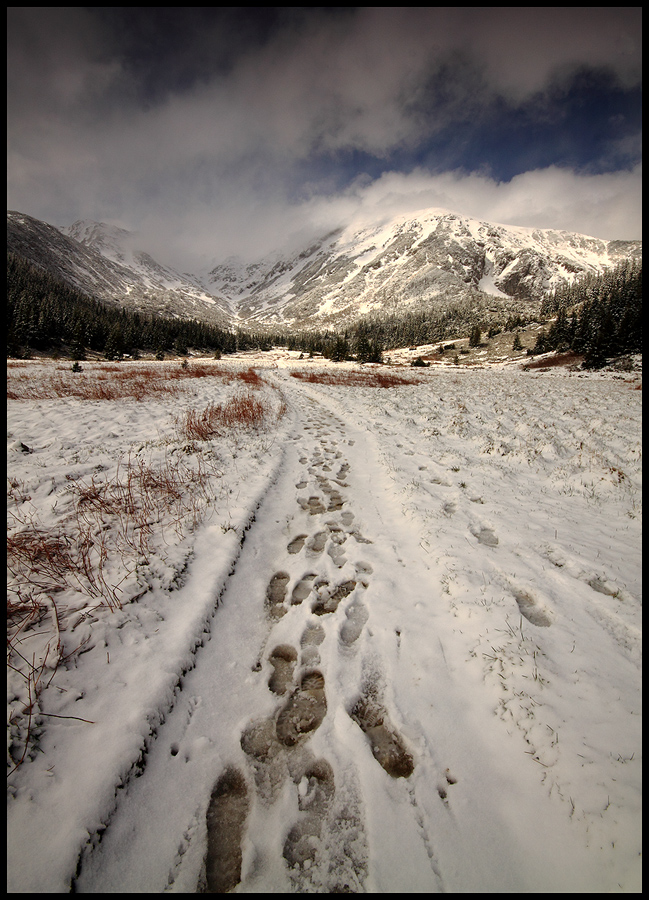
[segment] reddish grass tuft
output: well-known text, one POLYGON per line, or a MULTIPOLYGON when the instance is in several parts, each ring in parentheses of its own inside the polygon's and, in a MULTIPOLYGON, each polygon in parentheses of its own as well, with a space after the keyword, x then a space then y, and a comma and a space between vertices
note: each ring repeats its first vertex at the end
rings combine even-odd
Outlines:
POLYGON ((190 410, 177 422, 182 434, 186 439, 205 441, 234 429, 255 429, 264 424, 268 411, 267 407, 251 394, 247 393, 233 397, 224 404, 210 404, 203 411, 190 410))
POLYGON ((297 379, 311 383, 348 386, 380 387, 384 388, 408 385, 414 385, 422 383, 420 379, 390 373, 375 371, 370 372, 348 371, 339 372, 327 371, 297 371, 291 372, 291 376, 297 379))
MULTIPOLYGON (((21 531, 7 536, 7 564, 9 573, 20 581, 24 578, 24 587, 40 587, 50 591, 64 588, 69 571, 75 567, 69 544, 63 537, 49 534, 43 530, 30 526, 21 531)), ((21 599, 17 600, 17 606, 8 598, 8 611, 10 616, 24 605, 21 599)))
POLYGON ((541 369, 580 364, 584 360, 584 356, 571 352, 560 354, 551 357, 547 357, 524 365, 522 369, 526 370, 541 369))
POLYGON ((252 367, 239 373, 238 378, 250 386, 258 388, 264 384, 264 381, 256 370, 252 367))

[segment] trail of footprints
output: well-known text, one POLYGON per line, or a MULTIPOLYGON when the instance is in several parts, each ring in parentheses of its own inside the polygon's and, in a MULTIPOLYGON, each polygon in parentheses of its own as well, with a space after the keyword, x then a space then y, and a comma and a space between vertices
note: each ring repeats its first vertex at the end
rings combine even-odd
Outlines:
MULTIPOLYGON (((251 771, 257 798, 267 805, 275 802, 289 777, 296 786, 299 816, 284 840, 283 856, 297 892, 301 892, 304 878, 313 878, 318 865, 326 864, 322 853, 326 846, 333 870, 324 880, 320 871, 318 886, 332 892, 354 892, 361 891, 367 863, 359 838, 360 820, 351 797, 335 798, 345 787, 336 785, 333 768, 327 760, 315 756, 308 747, 309 738, 319 728, 328 712, 326 680, 322 669, 319 649, 329 631, 337 628, 337 639, 343 650, 351 649, 360 636, 370 613, 363 598, 372 572, 370 564, 355 562, 353 577, 331 578, 330 558, 334 571, 348 564, 344 546, 350 541, 369 543, 354 523, 354 513, 345 507, 344 490, 349 469, 335 438, 328 439, 325 424, 315 419, 305 430, 316 429, 319 440, 310 458, 302 455, 299 462, 306 467, 304 476, 296 485, 298 506, 306 515, 306 530, 291 537, 286 547, 287 557, 304 558, 305 572, 289 589, 292 579, 288 571, 278 570, 269 579, 264 603, 271 629, 296 606, 303 611, 303 628, 298 647, 282 642, 263 652, 256 669, 270 672, 266 686, 279 700, 274 716, 248 724, 241 736, 241 744, 251 771), (344 602, 344 617, 333 615, 344 602)), ((252 801, 245 773, 233 767, 222 774, 213 789, 207 813, 207 848, 204 892, 228 892, 241 881, 242 854, 241 846, 252 801)), ((359 694, 347 712, 368 738, 375 761, 393 778, 406 778, 414 771, 414 761, 400 735, 391 723, 375 681, 359 685, 359 694)), ((314 881, 305 882, 313 889, 314 881)))

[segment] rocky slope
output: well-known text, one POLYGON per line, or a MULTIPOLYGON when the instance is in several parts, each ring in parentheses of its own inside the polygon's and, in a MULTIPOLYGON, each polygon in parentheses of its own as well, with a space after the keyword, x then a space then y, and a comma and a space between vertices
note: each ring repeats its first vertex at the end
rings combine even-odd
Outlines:
POLYGON ((62 279, 66 283, 98 299, 146 312, 203 320, 215 325, 226 326, 230 324, 232 311, 226 299, 215 293, 208 293, 198 281, 160 264, 145 253, 131 248, 132 238, 129 232, 100 223, 78 222, 66 229, 59 229, 21 213, 7 212, 7 249, 62 279))
POLYGON ((232 259, 212 270, 203 282, 230 297, 244 319, 261 322, 296 323, 314 319, 323 324, 341 323, 370 312, 403 310, 423 303, 428 306, 469 299, 482 292, 492 296, 523 301, 539 301, 545 291, 587 273, 599 273, 629 257, 641 256, 641 241, 608 241, 568 232, 496 225, 441 210, 431 210, 368 227, 351 226, 336 231, 289 257, 273 257, 246 268, 232 259))
POLYGON ((569 232, 496 225, 442 210, 428 210, 366 226, 349 224, 287 254, 278 253, 250 265, 231 258, 212 267, 205 274, 182 275, 136 248, 136 238, 131 232, 100 223, 81 221, 61 230, 21 213, 8 212, 8 249, 63 278, 68 283, 96 297, 134 308, 166 315, 195 318, 219 325, 319 327, 339 327, 367 314, 442 307, 487 296, 503 303, 539 301, 545 291, 588 273, 598 274, 627 258, 641 257, 641 241, 608 241, 569 232))

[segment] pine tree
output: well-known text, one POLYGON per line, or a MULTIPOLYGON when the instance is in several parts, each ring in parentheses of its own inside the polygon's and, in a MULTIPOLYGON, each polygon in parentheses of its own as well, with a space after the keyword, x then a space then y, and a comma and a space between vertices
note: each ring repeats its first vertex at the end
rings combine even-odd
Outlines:
POLYGON ((357 336, 355 353, 357 361, 361 363, 369 362, 372 355, 372 348, 366 332, 364 330, 357 336))
POLYGON ((333 361, 343 361, 349 359, 350 355, 349 343, 347 333, 346 331, 344 335, 337 335, 329 352, 329 358, 333 361))
POLYGON ((74 336, 71 344, 70 355, 73 360, 86 360, 86 350, 83 325, 80 320, 76 325, 74 331, 74 336))
POLYGON ((481 340, 481 331, 479 325, 474 325, 470 332, 469 341, 469 347, 479 347, 481 340))
POLYGON ((118 323, 112 327, 104 348, 104 355, 107 360, 113 360, 120 359, 123 354, 123 340, 121 328, 118 323))

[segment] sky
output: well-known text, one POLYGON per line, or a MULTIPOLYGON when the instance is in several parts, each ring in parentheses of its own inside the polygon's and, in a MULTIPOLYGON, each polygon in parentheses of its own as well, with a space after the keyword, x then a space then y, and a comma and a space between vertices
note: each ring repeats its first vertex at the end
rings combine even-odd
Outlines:
POLYGON ((235 254, 248 261, 294 246, 349 222, 365 223, 428 208, 443 208, 497 223, 572 230, 607 239, 641 239, 641 7, 219 7, 8 7, 8 207, 58 226, 82 219, 106 222, 136 231, 142 245, 162 261, 188 269, 235 254))

